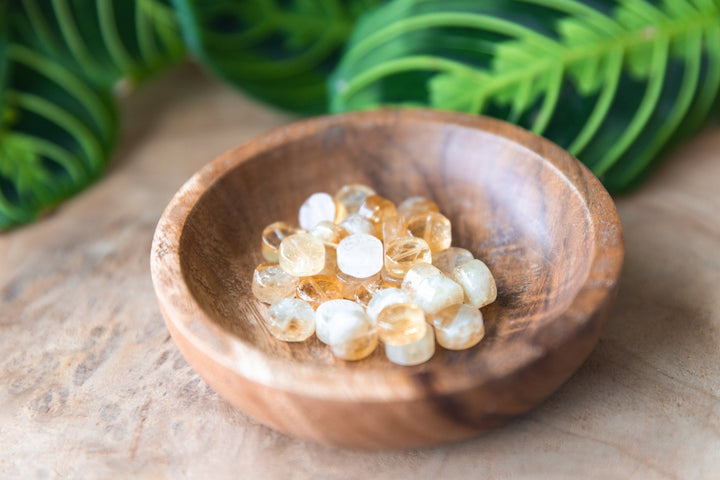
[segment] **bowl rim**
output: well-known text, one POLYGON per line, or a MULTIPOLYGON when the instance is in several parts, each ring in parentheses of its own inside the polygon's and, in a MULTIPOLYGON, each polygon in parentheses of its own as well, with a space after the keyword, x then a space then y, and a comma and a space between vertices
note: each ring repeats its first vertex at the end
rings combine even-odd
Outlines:
MULTIPOLYGON (((177 191, 159 219, 153 239, 150 258, 152 281, 164 318, 173 336, 180 335, 213 361, 247 380, 288 393, 339 401, 368 402, 392 400, 418 400, 428 395, 411 377, 425 374, 426 364, 383 371, 359 368, 337 369, 331 366, 295 362, 274 358, 217 325, 196 301, 184 279, 180 256, 181 237, 186 220, 204 193, 228 172, 244 162, 287 142, 299 140, 325 130, 348 124, 381 124, 394 125, 400 122, 440 123, 484 131, 521 146, 551 166, 571 187, 584 204, 593 229, 594 249, 587 277, 568 307, 538 329, 535 336, 542 335, 544 352, 537 348, 526 348, 523 358, 494 358, 492 368, 473 368, 443 365, 442 378, 433 378, 433 394, 443 395, 478 387, 519 372, 542 360, 546 353, 564 347, 592 321, 605 321, 593 318, 599 309, 614 298, 624 257, 621 222, 612 199, 598 179, 580 162, 554 143, 519 127, 490 117, 420 108, 386 108, 315 117, 295 122, 266 132, 224 153, 200 169, 177 191), (579 189, 577 180, 583 180, 579 189)), ((531 344, 532 338, 523 340, 531 344)))

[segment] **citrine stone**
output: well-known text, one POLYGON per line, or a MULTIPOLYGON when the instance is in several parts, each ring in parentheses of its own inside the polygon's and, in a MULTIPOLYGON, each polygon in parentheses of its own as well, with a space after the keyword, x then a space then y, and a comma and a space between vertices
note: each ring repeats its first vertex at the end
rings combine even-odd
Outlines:
POLYGON ((385 219, 397 216, 397 211, 394 203, 387 199, 376 194, 368 196, 358 210, 358 214, 368 219, 375 225, 376 231, 378 236, 382 236, 382 223, 385 219))
POLYGON ((449 306, 463 303, 464 295, 463 288, 457 283, 441 273, 428 276, 420 281, 412 292, 408 292, 412 300, 416 303, 428 314, 433 314, 449 306))
POLYGON ((343 298, 350 300, 354 300, 355 298, 356 292, 362 283, 366 281, 367 279, 353 277, 353 276, 345 274, 338 269, 336 276, 343 286, 343 298))
MULTIPOLYGON (((344 213, 343 217, 357 213, 359 208, 368 196, 376 194, 374 190, 364 185, 356 184, 352 184, 350 185, 345 185, 335 194, 334 199, 336 203, 341 206, 344 213)), ((342 221, 341 217, 338 221, 342 221)))
POLYGON ((359 360, 368 356, 375 350, 378 340, 377 330, 375 325, 365 312, 361 311, 347 311, 335 316, 329 323, 328 342, 334 355, 345 360, 359 360))
POLYGON ((278 263, 278 251, 281 241, 285 238, 300 231, 300 230, 286 222, 278 221, 267 226, 262 233, 262 253, 264 258, 269 262, 278 263))
POLYGON ((481 341, 484 336, 485 332, 482 314, 478 308, 468 305, 452 305, 441 310, 432 315, 430 319, 435 329, 436 338, 438 343, 445 348, 453 350, 459 350, 469 348, 481 341))
POLYGON ((315 313, 313 309, 309 304, 302 300, 294 298, 285 298, 272 303, 268 309, 268 313, 265 319, 265 323, 268 329, 273 336, 281 340, 288 342, 298 342, 303 341, 310 337, 315 331, 315 313))
POLYGON ((395 288, 388 288, 377 291, 373 296, 369 302, 366 309, 368 316, 374 321, 376 321, 378 316, 382 310, 391 305, 404 303, 408 303, 411 301, 407 293, 402 290, 395 288))
POLYGON ((406 199, 397 206, 398 214, 402 216, 406 219, 409 219, 417 215, 425 214, 431 212, 438 212, 439 210, 436 203, 421 196, 415 196, 406 199))
POLYGON ((441 274, 439 269, 428 263, 418 263, 408 270, 402 281, 401 288, 409 295, 414 295, 415 292, 420 281, 432 275, 441 274))
POLYGON ((398 346, 416 342, 425 336, 427 326, 424 312, 418 305, 409 302, 407 303, 400 303, 387 306, 378 314, 377 321, 379 338, 383 343, 398 346))
POLYGON ((455 268, 468 262, 474 259, 471 252, 465 249, 458 247, 450 247, 432 254, 432 264, 442 271, 446 275, 452 277, 455 268))
POLYGON ((339 280, 336 276, 324 275, 321 274, 308 277, 302 277, 299 281, 296 291, 297 298, 305 301, 311 305, 316 310, 321 304, 330 300, 343 298, 343 287, 339 280))
POLYGON ((400 237, 408 237, 409 235, 406 225, 406 222, 404 218, 400 216, 395 216, 384 219, 382 223, 382 239, 385 245, 394 240, 400 237))
POLYGON ((360 284, 355 291, 354 300, 359 304, 366 307, 372 298, 379 290, 383 288, 383 281, 379 274, 367 279, 360 284))
POLYGON ((373 236, 365 234, 354 234, 343 239, 339 244, 337 250, 337 262, 339 270, 345 274, 358 278, 367 278, 380 272, 383 266, 383 247, 382 242, 373 236))
POLYGON ((348 236, 348 232, 341 226, 327 221, 320 221, 310 232, 311 234, 322 241, 325 245, 333 248, 337 248, 337 246, 342 239, 348 236))
POLYGON ((352 301, 343 299, 330 300, 320 305, 315 312, 315 319, 316 327, 315 332, 318 339, 323 343, 328 344, 331 325, 334 322, 340 321, 345 316, 350 315, 354 312, 364 313, 363 307, 352 301))
POLYGON ((434 355, 435 349, 435 339, 434 328, 428 324, 425 334, 420 340, 402 345, 395 345, 385 344, 385 352, 386 356, 391 362, 399 365, 408 366, 417 365, 426 362, 434 355))
POLYGON ((336 254, 336 249, 325 245, 325 262, 323 268, 318 274, 335 276, 338 272, 336 254))
POLYGON ((384 266, 389 275, 398 278, 403 278, 409 269, 420 263, 427 263, 431 262, 432 258, 429 246, 423 239, 414 237, 401 237, 389 242, 385 247, 384 266))
POLYGON ((363 234, 376 235, 377 231, 374 224, 368 219, 357 214, 351 214, 344 219, 340 224, 349 234, 363 234))
POLYGON ((428 244, 433 253, 450 247, 452 238, 451 225, 450 221, 442 214, 435 212, 428 212, 428 213, 415 216, 408 220, 407 229, 415 237, 423 238, 428 244))
POLYGON ((302 228, 308 231, 312 230, 320 222, 325 221, 334 222, 338 211, 334 200, 329 194, 321 192, 313 194, 305 200, 299 210, 299 223, 302 228))
POLYGON ((494 278, 488 267, 480 260, 474 259, 455 268, 453 274, 455 281, 461 285, 465 294, 465 303, 473 306, 479 308, 494 302, 497 296, 497 290, 494 278))
POLYGON ((282 240, 279 250, 279 263, 281 268, 286 272, 291 275, 299 277, 315 275, 322 271, 325 265, 325 246, 321 240, 308 233, 302 233, 294 234, 282 240))
POLYGON ((272 303, 281 299, 294 296, 299 279, 285 272, 279 265, 266 263, 267 264, 261 264, 254 270, 251 288, 253 293, 258 300, 264 303, 272 303))

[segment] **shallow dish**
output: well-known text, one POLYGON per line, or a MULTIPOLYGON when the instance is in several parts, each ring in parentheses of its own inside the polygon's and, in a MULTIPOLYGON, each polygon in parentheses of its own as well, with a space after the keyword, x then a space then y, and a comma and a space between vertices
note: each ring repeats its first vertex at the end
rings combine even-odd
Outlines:
POLYGON ((387 448, 423 446, 461 439, 498 425, 534 407, 567 380, 589 354, 598 339, 616 293, 623 252, 621 227, 613 202, 598 180, 578 161, 552 143, 505 122, 476 116, 416 109, 363 112, 310 119, 265 134, 222 155, 195 174, 175 195, 159 221, 152 248, 151 267, 155 290, 168 327, 180 350, 202 378, 226 400, 261 422, 294 436, 336 446, 387 448), (253 268, 262 261, 260 235, 266 225, 277 219, 297 223, 297 208, 309 194, 320 191, 334 193, 342 184, 365 183, 395 202, 416 194, 432 198, 453 223, 453 244, 467 248, 489 265, 498 283, 498 301, 483 309, 487 337, 477 346, 465 351, 438 350, 430 362, 410 368, 387 362, 381 347, 366 360, 355 362, 338 361, 317 339, 291 345, 274 339, 261 324, 265 307, 253 298, 250 287, 253 268))

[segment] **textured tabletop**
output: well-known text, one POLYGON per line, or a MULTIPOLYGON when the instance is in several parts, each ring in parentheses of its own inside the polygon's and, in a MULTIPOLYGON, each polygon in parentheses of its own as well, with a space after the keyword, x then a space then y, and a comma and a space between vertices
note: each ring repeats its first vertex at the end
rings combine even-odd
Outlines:
POLYGON ((720 126, 714 124, 679 149, 640 190, 617 201, 625 233, 626 259, 617 306, 595 351, 568 383, 535 410, 503 427, 471 440, 435 448, 384 452, 340 450, 303 442, 268 429, 226 404, 192 371, 170 338, 155 299, 149 272, 150 245, 156 222, 175 191, 191 174, 218 154, 268 129, 293 119, 249 100, 187 66, 144 87, 123 101, 123 135, 106 177, 44 219, 0 237, 0 478, 157 478, 270 479, 527 478, 720 479, 720 126))

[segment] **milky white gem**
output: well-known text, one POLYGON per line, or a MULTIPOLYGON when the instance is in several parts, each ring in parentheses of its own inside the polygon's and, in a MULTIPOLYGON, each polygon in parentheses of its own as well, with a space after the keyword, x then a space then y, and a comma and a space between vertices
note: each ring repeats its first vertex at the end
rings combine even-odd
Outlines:
POLYGON ((378 291, 371 299, 367 306, 367 315, 374 321, 376 321, 379 314, 384 308, 394 304, 407 303, 411 301, 406 292, 396 288, 386 288, 378 291))
POLYGON ((381 241, 372 235, 364 234, 354 234, 345 238, 338 244, 337 251, 337 263, 339 270, 346 274, 358 278, 366 278, 378 273, 382 269, 384 261, 383 254, 383 245, 381 241))
POLYGON ((454 279, 462 286, 465 293, 465 302, 477 308, 487 305, 495 301, 497 294, 497 290, 494 278, 488 267, 480 260, 475 259, 455 268, 453 274, 454 279))
POLYGON ((349 300, 337 299, 325 302, 320 305, 315 312, 315 331, 317 338, 325 344, 329 343, 330 326, 333 322, 342 321, 343 316, 351 315, 358 312, 363 313, 363 308, 358 304, 349 300))
POLYGON ((401 346, 385 345, 385 352, 388 359, 393 363, 405 366, 410 366, 420 364, 429 360, 433 355, 435 351, 435 337, 434 328, 428 326, 425 334, 420 340, 401 346))
POLYGON ((315 193, 306 199, 300 208, 299 213, 299 223, 302 228, 309 231, 313 229, 320 222, 325 221, 334 222, 336 213, 336 206, 332 197, 326 193, 315 193))

